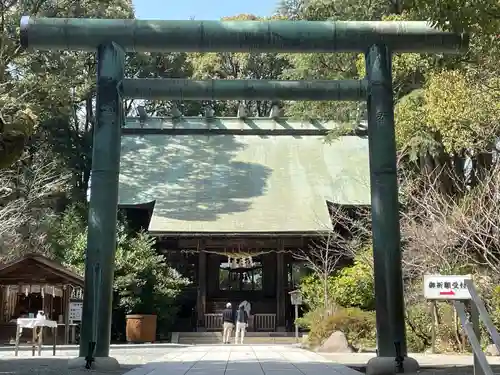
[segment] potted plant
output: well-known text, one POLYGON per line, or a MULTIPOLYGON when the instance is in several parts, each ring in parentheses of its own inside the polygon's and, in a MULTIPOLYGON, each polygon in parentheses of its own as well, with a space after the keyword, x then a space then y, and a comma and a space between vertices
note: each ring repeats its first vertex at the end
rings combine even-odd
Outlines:
POLYGON ((154 300, 154 287, 150 276, 145 280, 138 280, 141 284, 134 287, 134 294, 130 296, 123 301, 127 306, 126 325, 126 334, 127 342, 134 343, 156 342, 156 338, 157 318, 154 300))
POLYGON ((155 342, 157 326, 163 322, 172 320, 172 316, 176 314, 178 306, 176 306, 175 301, 181 289, 189 283, 186 279, 181 277, 179 273, 168 265, 162 255, 158 255, 153 246, 155 241, 145 233, 139 233, 138 235, 130 239, 118 247, 115 259, 115 291, 118 299, 117 306, 125 312, 126 324, 126 338, 128 342, 137 343, 155 342))

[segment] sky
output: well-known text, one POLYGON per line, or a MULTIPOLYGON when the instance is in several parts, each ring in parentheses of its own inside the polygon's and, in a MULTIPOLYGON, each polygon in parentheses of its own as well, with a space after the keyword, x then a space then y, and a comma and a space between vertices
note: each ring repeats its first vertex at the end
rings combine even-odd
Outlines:
POLYGON ((162 0, 133 0, 135 10, 136 18, 141 19, 187 20, 191 18, 199 20, 216 20, 222 17, 236 15, 245 13, 260 16, 270 16, 276 8, 277 0, 249 0, 245 1, 229 0, 178 0, 174 1, 162 0))

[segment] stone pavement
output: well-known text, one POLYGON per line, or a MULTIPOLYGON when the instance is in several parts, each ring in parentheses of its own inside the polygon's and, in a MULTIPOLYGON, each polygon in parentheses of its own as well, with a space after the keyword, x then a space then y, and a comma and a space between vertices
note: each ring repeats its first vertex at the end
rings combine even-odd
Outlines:
MULTIPOLYGON (((161 345, 111 347, 111 353, 122 365, 120 369, 112 372, 102 373, 91 371, 93 375, 156 375, 162 374, 175 375, 284 375, 357 375, 361 374, 345 365, 363 368, 374 353, 319 354, 286 345, 217 345, 184 346, 161 345)), ((76 357, 78 353, 75 349, 61 349, 54 358, 50 347, 45 347, 41 357, 32 357, 30 350, 21 350, 18 358, 14 357, 14 350, 0 349, 0 375, 10 375, 89 375, 89 370, 67 370, 68 359, 76 357)), ((422 365, 432 369, 422 371, 419 375, 472 375, 472 355, 437 355, 415 354, 413 356, 422 365)), ((500 357, 487 357, 496 375, 500 373, 500 357)))
MULTIPOLYGON (((410 356, 417 360, 417 361, 421 367, 441 367, 464 366, 472 366, 473 362, 473 358, 472 354, 431 354, 416 353, 408 355, 410 356)), ((320 353, 323 357, 334 362, 341 363, 347 366, 360 367, 364 367, 369 360, 376 355, 373 353, 320 353)), ((490 365, 495 366, 500 365, 500 357, 494 357, 488 356, 487 358, 490 365)))
MULTIPOLYGON (((170 347, 166 346, 150 348, 112 349, 110 354, 120 362, 122 369, 110 373, 114 375, 157 375, 161 374, 176 375, 284 375, 320 375, 326 372, 330 375, 359 375, 359 372, 332 362, 315 353, 290 346, 268 345, 207 345, 201 346, 170 347)), ((48 375, 81 375, 90 373, 84 369, 80 370, 67 370, 67 359, 77 357, 77 350, 59 350, 54 358, 50 348, 46 348, 42 353, 42 357, 31 357, 31 351, 20 351, 18 358, 14 357, 14 351, 0 351, 0 374, 4 375, 8 374, 25 375, 31 374, 48 375)), ((99 372, 91 371, 95 375, 99 372)))
MULTIPOLYGON (((18 357, 14 357, 14 350, 5 350, 6 348, 0 351, 0 374, 5 375, 70 375, 88 375, 90 372, 82 368, 81 370, 68 369, 68 359, 77 357, 78 353, 77 349, 65 350, 57 350, 56 356, 52 356, 52 347, 45 347, 41 357, 32 357, 31 350, 21 350, 18 357)), ((120 369, 115 371, 106 373, 108 375, 120 375, 137 367, 153 361, 157 360, 173 349, 163 348, 157 348, 139 349, 135 348, 131 349, 111 349, 111 355, 118 359, 121 365, 120 369)), ((97 372, 92 371, 93 375, 101 375, 97 372)))
POLYGON ((158 375, 162 374, 177 375, 303 375, 316 375, 324 373, 335 375, 359 375, 360 373, 343 365, 334 363, 315 353, 290 346, 270 345, 207 345, 187 347, 168 354, 159 360, 128 372, 126 375, 158 375))

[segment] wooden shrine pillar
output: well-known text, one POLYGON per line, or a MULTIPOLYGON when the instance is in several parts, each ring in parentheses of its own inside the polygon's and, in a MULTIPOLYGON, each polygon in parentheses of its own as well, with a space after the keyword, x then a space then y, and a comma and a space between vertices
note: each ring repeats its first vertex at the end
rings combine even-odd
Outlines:
POLYGON ((69 341, 69 333, 70 329, 69 324, 70 298, 71 300, 72 289, 70 285, 63 285, 63 294, 62 299, 64 308, 63 312, 64 326, 64 341, 65 345, 68 345, 69 341))
POLYGON ((197 306, 197 315, 198 319, 197 326, 200 327, 204 327, 205 323, 206 302, 207 288, 207 253, 200 249, 199 253, 198 264, 198 283, 197 306))
POLYGON ((285 259, 284 246, 284 242, 280 239, 278 251, 276 255, 276 299, 277 303, 276 314, 277 314, 276 319, 277 331, 284 331, 286 328, 285 316, 286 302, 285 287, 286 289, 286 276, 287 278, 285 259))

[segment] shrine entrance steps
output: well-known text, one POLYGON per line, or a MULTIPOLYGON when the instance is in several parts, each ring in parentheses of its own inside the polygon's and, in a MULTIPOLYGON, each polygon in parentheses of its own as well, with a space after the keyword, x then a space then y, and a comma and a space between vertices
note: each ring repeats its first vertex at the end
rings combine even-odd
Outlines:
MULTIPOLYGON (((288 332, 247 332, 245 335, 245 344, 250 345, 273 345, 277 344, 282 345, 292 345, 297 343, 294 333, 288 332)), ((207 345, 222 344, 222 332, 177 332, 172 334, 172 344, 193 345, 207 345)), ((234 331, 232 339, 234 340, 234 331)))

